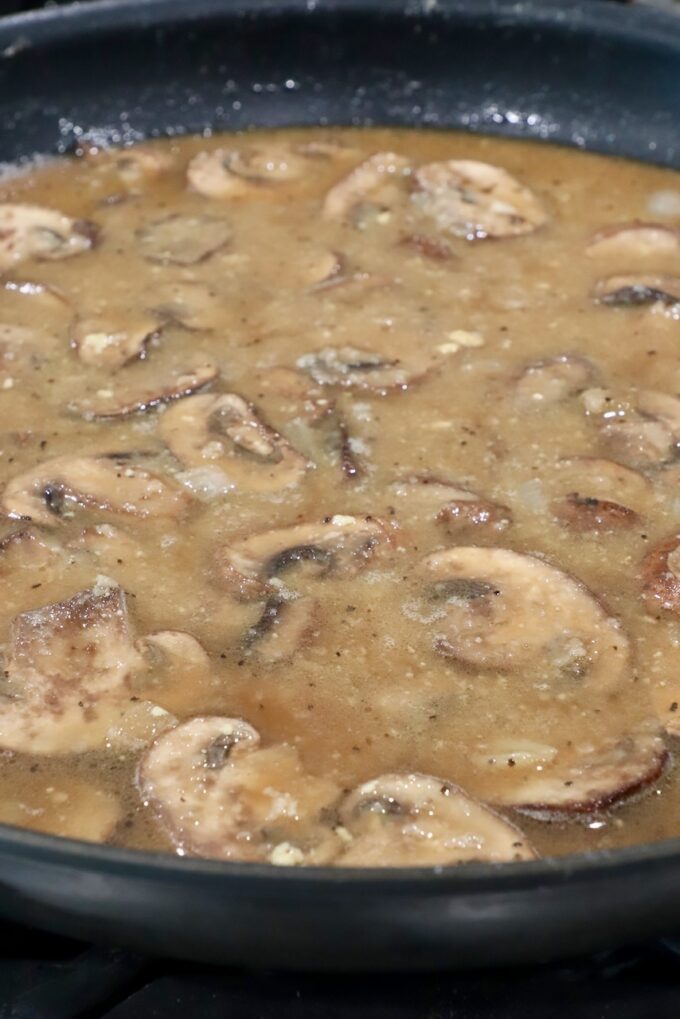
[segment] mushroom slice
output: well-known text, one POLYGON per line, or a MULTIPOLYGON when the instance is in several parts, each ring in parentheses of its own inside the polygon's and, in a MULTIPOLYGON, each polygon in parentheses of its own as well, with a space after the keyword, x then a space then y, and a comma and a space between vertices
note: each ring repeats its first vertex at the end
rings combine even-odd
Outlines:
POLYGON ((95 149, 85 154, 86 161, 96 168, 100 167, 113 170, 127 189, 135 192, 139 187, 152 183, 173 167, 173 158, 171 154, 160 149, 137 145, 119 149, 95 149))
POLYGON ((677 317, 680 304, 680 277, 664 275, 647 275, 625 276, 610 277, 597 283, 594 292, 594 298, 598 303, 610 306, 627 308, 645 306, 658 307, 673 317, 677 317))
POLYGON ((470 160, 451 160, 423 165, 414 171, 414 181, 416 188, 413 198, 423 211, 435 220, 439 229, 473 240, 516 236, 533 232, 547 222, 547 214, 535 194, 500 167, 482 162, 470 160))
POLYGON ((640 512, 648 507, 652 493, 650 484, 642 474, 615 461, 604 458, 578 456, 569 458, 561 458, 556 465, 554 481, 560 494, 551 501, 550 508, 556 519, 564 526, 576 532, 610 532, 637 526, 641 521, 640 512))
POLYGON ((238 150, 218 149, 214 151, 200 153, 191 160, 187 170, 187 180, 193 190, 209 198, 220 199, 233 199, 266 196, 271 193, 272 186, 294 180, 304 175, 309 170, 304 157, 283 146, 270 145, 265 147, 255 146, 238 150))
POLYGON ((326 250, 320 251, 314 250, 301 259, 300 274, 311 293, 343 282, 346 278, 343 272, 345 261, 343 256, 333 251, 326 250))
POLYGON ((96 229, 93 224, 82 220, 75 220, 55 210, 31 204, 5 204, 0 204, 0 271, 5 271, 28 259, 47 260, 60 260, 83 253, 92 247, 96 234, 96 229))
POLYGON ((646 788, 660 777, 668 761, 668 754, 663 740, 656 727, 634 733, 612 736, 600 745, 575 749, 575 756, 567 763, 561 763, 559 757, 544 767, 527 769, 524 777, 513 771, 513 783, 494 797, 495 803, 506 807, 510 806, 544 820, 562 819, 565 815, 591 813, 611 806, 646 788))
POLYGON ((201 263, 226 246, 231 239, 232 231, 231 225, 223 219, 205 215, 186 215, 174 213, 151 222, 139 228, 135 234, 142 256, 150 262, 186 266, 201 263))
POLYGON ((109 419, 124 417, 134 413, 142 412, 166 403, 183 398, 195 393, 215 380, 219 374, 219 369, 214 363, 204 362, 191 367, 171 371, 165 376, 155 377, 153 381, 141 384, 136 379, 134 385, 120 377, 111 388, 97 391, 96 399, 86 398, 75 405, 85 418, 109 419))
POLYGON ((100 578, 96 586, 78 593, 68 600, 21 614, 13 622, 10 643, 10 653, 7 665, 11 690, 20 690, 24 696, 43 695, 47 687, 64 696, 75 689, 86 698, 93 698, 118 689, 139 661, 131 639, 125 595, 119 586, 106 578, 100 578))
POLYGON ((551 679, 570 680, 594 689, 608 690, 620 687, 628 680, 630 661, 629 643, 619 625, 579 581, 535 557, 506 549, 462 546, 435 553, 424 559, 424 570, 430 597, 442 606, 443 617, 438 623, 440 630, 435 639, 435 647, 440 653, 472 666, 508 671, 528 670, 551 679))
POLYGON ((403 498, 406 511, 422 522, 433 520, 446 526, 449 533, 458 533, 467 526, 487 528, 498 531, 504 531, 512 521, 512 514, 509 508, 485 498, 463 486, 431 475, 413 475, 390 485, 390 491, 399 498, 403 498))
POLYGON ((425 375, 431 366, 427 361, 423 363, 416 355, 406 358, 394 357, 349 346, 325 348, 302 356, 296 362, 297 367, 309 374, 316 383, 323 385, 334 385, 350 388, 368 389, 381 392, 396 388, 404 390, 409 384, 425 375))
POLYGON ((284 422, 296 418, 313 425, 334 411, 334 402, 330 399, 322 386, 312 383, 307 375, 294 369, 278 366, 259 372, 255 377, 257 388, 257 397, 265 402, 267 408, 284 422))
POLYGON ((90 783, 70 776, 57 779, 39 771, 26 775, 22 775, 19 795, 9 782, 0 781, 0 822, 31 830, 98 843, 105 842, 123 816, 121 805, 117 797, 101 789, 94 788, 90 783))
POLYGON ((398 188, 411 175, 411 165, 408 159, 392 152, 381 152, 373 155, 359 165, 332 187, 327 193, 322 206, 323 219, 339 221, 345 220, 361 205, 368 204, 382 208, 386 208, 393 204, 399 192, 398 188))
POLYGON ((543 407, 558 403, 587 389, 597 382, 597 371, 594 365, 587 359, 578 355, 566 354, 535 361, 527 365, 515 384, 515 398, 522 407, 543 407))
POLYGON ((275 595, 269 598, 258 622, 247 631, 245 638, 246 653, 264 664, 272 665, 291 660, 299 648, 307 642, 313 631, 318 614, 319 603, 311 597, 301 597, 294 599, 285 599, 275 595))
POLYGON ((389 542, 389 535, 383 524, 374 518, 337 515, 320 523, 301 524, 259 533, 222 549, 219 559, 219 566, 223 580, 244 598, 261 597, 267 593, 271 586, 268 582, 292 566, 308 564, 316 574, 352 575, 365 568, 379 546, 389 542))
POLYGON ((241 719, 219 717, 193 718, 163 735, 146 753, 139 768, 138 784, 144 802, 153 806, 177 847, 188 854, 226 859, 267 861, 281 865, 328 863, 339 850, 340 840, 321 820, 321 814, 332 807, 339 792, 332 782, 306 774, 293 747, 281 744, 261 749, 258 731, 241 719))
POLYGON ((624 530, 636 526, 640 521, 639 515, 633 510, 619 503, 571 491, 561 499, 552 501, 551 509, 554 516, 568 529, 577 532, 606 532, 624 530))
POLYGON ((140 661, 131 641, 124 594, 114 582, 101 577, 94 588, 79 592, 69 600, 21 614, 13 622, 6 668, 8 696, 0 704, 0 745, 6 749, 37 754, 59 754, 80 752, 104 744, 114 718, 107 708, 122 699, 126 679, 140 661), (104 701, 109 703, 101 712, 98 705, 104 701))
POLYGON ((642 562, 642 596, 648 610, 653 613, 664 611, 680 617, 680 534, 676 534, 658 543, 652 547, 642 562))
POLYGON ((475 861, 484 862, 501 862, 534 859, 536 853, 520 830, 490 809, 467 795, 458 786, 427 774, 383 774, 359 786, 343 802, 340 809, 341 820, 351 839, 337 862, 339 866, 367 867, 444 865, 475 861))
POLYGON ((146 346, 159 329, 160 323, 158 318, 143 312, 121 310, 113 316, 80 319, 76 324, 72 336, 72 344, 81 360, 87 365, 108 368, 114 371, 131 361, 145 356, 146 346))
POLYGON ((212 468, 223 475, 227 484, 243 491, 273 492, 299 482, 307 468, 307 462, 282 436, 267 425, 258 415, 254 407, 236 393, 193 396, 172 407, 163 415, 159 427, 159 434, 175 456, 188 468, 212 468))
POLYGON ((11 517, 30 520, 40 524, 51 525, 63 515, 68 514, 77 506, 118 514, 133 515, 142 518, 153 516, 178 517, 184 513, 189 501, 188 495, 172 482, 119 456, 77 457, 64 456, 45 461, 28 471, 11 479, 5 488, 0 503, 1 510, 11 517))
POLYGON ((636 221, 630 223, 618 224, 604 228, 595 234, 586 247, 586 254, 592 257, 617 258, 626 259, 671 256, 680 254, 680 231, 666 225, 636 221))
POLYGON ((163 321, 168 321, 190 330, 211 330, 223 324, 224 318, 225 302, 216 291, 204 283, 187 281, 177 281, 154 288, 153 297, 155 304, 153 311, 163 321))
POLYGON ((146 665, 133 682, 131 687, 168 711, 180 714, 194 713, 201 693, 212 688, 212 670, 209 656, 201 643, 191 633, 175 630, 165 630, 151 633, 136 641, 135 647, 143 657, 146 665))

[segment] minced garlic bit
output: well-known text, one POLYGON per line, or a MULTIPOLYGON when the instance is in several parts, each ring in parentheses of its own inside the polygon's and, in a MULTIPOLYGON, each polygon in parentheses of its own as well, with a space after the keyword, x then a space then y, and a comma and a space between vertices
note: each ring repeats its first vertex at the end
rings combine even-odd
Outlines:
POLYGON ((269 862, 277 866, 296 866, 301 864, 304 859, 304 855, 302 851, 288 842, 282 842, 275 847, 269 855, 269 862))

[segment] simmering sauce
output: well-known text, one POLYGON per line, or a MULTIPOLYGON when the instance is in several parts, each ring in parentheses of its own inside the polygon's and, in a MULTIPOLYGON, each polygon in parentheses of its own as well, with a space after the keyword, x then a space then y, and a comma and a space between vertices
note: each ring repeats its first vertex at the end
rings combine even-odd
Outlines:
POLYGON ((0 820, 28 828, 132 847, 279 864, 390 865, 521 859, 663 839, 680 834, 680 784, 672 763, 680 721, 680 178, 671 171, 549 146, 446 133, 334 129, 282 131, 154 143, 122 151, 95 151, 9 177, 0 184, 0 619, 5 669, 0 699, 0 820))

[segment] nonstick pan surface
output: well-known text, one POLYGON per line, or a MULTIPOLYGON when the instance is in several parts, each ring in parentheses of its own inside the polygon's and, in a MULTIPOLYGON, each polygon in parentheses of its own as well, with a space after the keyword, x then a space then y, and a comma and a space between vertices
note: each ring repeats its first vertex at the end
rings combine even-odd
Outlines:
MULTIPOLYGON (((525 3, 485 0, 427 0, 421 4, 382 0, 151 0, 51 9, 0 21, 0 160, 12 161, 38 153, 67 152, 83 142, 118 143, 177 133, 291 124, 390 124, 462 128, 517 137, 550 140, 680 168, 680 17, 595 1, 525 3)), ((615 946, 680 929, 680 840, 616 851, 509 865, 387 871, 287 870, 252 864, 227 864, 94 846, 0 826, 0 914, 90 940, 111 940, 151 953, 226 963, 306 969, 404 970, 533 962, 615 946)))

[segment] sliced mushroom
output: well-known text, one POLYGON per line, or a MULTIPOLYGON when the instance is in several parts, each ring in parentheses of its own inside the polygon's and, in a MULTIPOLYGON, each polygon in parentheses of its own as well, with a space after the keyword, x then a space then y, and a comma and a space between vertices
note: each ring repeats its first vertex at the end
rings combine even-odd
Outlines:
POLYGON ((516 236, 530 233, 547 223, 547 214, 535 194, 500 167, 474 160, 452 160, 423 165, 414 171, 414 200, 423 211, 435 220, 439 229, 473 240, 516 236))
POLYGON ((644 389, 634 396, 631 401, 604 400, 604 409, 598 408, 602 414, 601 436, 613 453, 633 466, 645 466, 666 461, 673 458, 680 443, 680 399, 673 395, 644 389))
POLYGON ((586 254, 592 257, 605 258, 619 258, 627 261, 631 258, 644 258, 680 255, 680 230, 661 224, 635 221, 630 223, 618 224, 604 228, 596 233, 586 247, 586 254))
POLYGON ((300 273, 305 283, 312 292, 336 285, 345 278, 343 273, 344 263, 343 256, 333 251, 325 250, 321 251, 313 251, 301 259, 300 273))
POLYGON ((94 398, 85 398, 73 406, 87 418, 109 419, 123 417, 150 409, 191 395, 213 382, 219 376, 219 369, 214 363, 204 362, 199 364, 161 374, 154 373, 154 380, 142 383, 136 378, 133 383, 129 378, 118 376, 111 387, 103 390, 98 390, 94 398))
POLYGON ((111 316, 80 319, 75 326, 72 337, 72 344, 81 360, 86 364, 115 370, 134 360, 145 356, 147 344, 157 333, 161 323, 157 317, 143 312, 122 309, 111 316))
POLYGON ((584 456, 562 458, 555 464, 554 471, 542 470, 542 480, 558 493, 550 502, 551 512, 562 525, 575 532, 612 532, 637 526, 641 523, 641 516, 649 507, 653 493, 649 481, 639 472, 610 459, 584 456))
POLYGON ((165 283, 153 290, 154 305, 153 314, 158 315, 161 320, 176 324, 190 330, 211 330, 222 325, 224 318, 225 301, 215 290, 203 283, 192 281, 165 283))
POLYGON ((349 346, 325 348, 302 356, 296 362, 297 367, 309 374, 316 383, 323 385, 335 385, 347 388, 369 389, 380 393, 395 388, 405 390, 411 383, 425 375, 432 365, 426 358, 420 358, 415 354, 406 358, 386 355, 349 346))
POLYGON ((191 633, 175 630, 164 630, 151 633, 136 641, 135 648, 143 656, 146 668, 140 671, 132 685, 135 690, 173 714, 194 714, 201 694, 212 689, 212 670, 209 656, 201 643, 191 633))
POLYGON ((139 228, 135 234, 142 256, 150 262, 186 266, 201 263, 226 246, 231 239, 232 233, 231 226, 225 220, 205 215, 193 215, 174 213, 151 222, 139 228))
POLYGON ((586 456, 560 457, 555 466, 555 477, 563 492, 578 490, 581 494, 595 497, 600 500, 616 501, 641 512, 647 505, 652 494, 652 489, 649 481, 642 473, 611 459, 586 456))
POLYGON ((366 867, 443 865, 475 861, 501 862, 531 859, 537 855, 520 830, 493 811, 470 797, 452 783, 429 775, 417 774, 386 774, 362 784, 346 798, 340 809, 342 823, 351 838, 337 864, 343 866, 362 866, 366 867))
POLYGON ((78 593, 69 600, 19 615, 13 622, 10 644, 11 650, 7 666, 11 688, 17 688, 25 695, 41 695, 47 685, 65 694, 76 687, 85 697, 95 697, 119 688, 138 661, 131 639, 125 595, 120 587, 104 578, 96 587, 78 593))
POLYGON ((360 206, 369 205, 379 210, 389 208, 394 202, 396 196, 411 173, 411 164, 407 158, 391 152, 381 152, 373 155, 359 165, 332 187, 325 197, 322 209, 323 219, 341 221, 347 219, 360 206))
POLYGON ((223 548, 218 557, 218 567, 224 583, 245 598, 263 597, 270 589, 269 581, 291 567, 301 564, 308 564, 316 575, 351 575, 365 568, 379 546, 391 540, 384 525, 374 518, 337 515, 320 523, 303 524, 262 532, 223 548))
POLYGON ((91 249, 96 235, 96 229, 93 224, 86 221, 72 219, 55 210, 29 204, 6 204, 0 204, 0 271, 6 271, 19 263, 30 259, 43 260, 59 260, 75 256, 91 249))
POLYGON ((99 578, 96 587, 78 593, 70 599, 19 615, 13 623, 6 669, 8 694, 0 703, 0 745, 6 749, 33 754, 70 754, 108 745, 121 747, 142 745, 166 724, 168 713, 147 703, 131 704, 126 688, 127 677, 139 666, 139 656, 132 643, 124 594, 118 586, 107 578, 99 578))
POLYGON ((307 470, 307 462, 281 435, 269 427, 258 415, 254 407, 236 393, 193 396, 170 408, 161 419, 159 433, 177 459, 190 468, 210 467, 222 473, 228 486, 247 491, 270 492, 280 490, 298 482, 307 470))
POLYGON ((554 516, 568 529, 578 532, 606 532, 624 530, 639 525, 640 516, 633 510, 619 503, 581 494, 577 492, 571 492, 560 499, 552 502, 551 509, 554 516))
POLYGON ((173 482, 119 456, 77 457, 64 456, 45 461, 28 471, 11 479, 5 488, 0 503, 1 511, 13 518, 30 520, 40 524, 51 525, 78 506, 118 514, 133 515, 141 518, 153 516, 177 517, 185 513, 189 500, 188 495, 173 482))
POLYGON ((304 175, 308 168, 304 157, 283 146, 267 145, 230 150, 222 149, 200 153, 191 160, 187 172, 187 180, 192 189, 208 198, 219 199, 234 199, 270 196, 274 186, 296 179, 304 175))
POLYGON ((294 369, 277 366, 260 372, 255 377, 257 398, 265 403, 266 408, 283 423, 295 418, 313 425, 334 411, 334 402, 322 386, 312 383, 307 375, 294 369))
POLYGON ((559 756, 547 766, 513 770, 513 785, 503 788, 494 799, 498 805, 512 807, 545 820, 561 819, 566 815, 590 813, 612 806, 649 786, 660 777, 668 761, 668 753, 655 725, 635 733, 613 736, 596 746, 576 747, 569 760, 563 763, 559 756))
POLYGON ((661 541, 652 547, 642 562, 642 596, 648 610, 654 614, 662 610, 680 617, 680 533, 661 541))
POLYGON ((390 490, 399 500, 403 499, 404 510, 420 522, 435 521, 444 525, 449 533, 458 534, 470 525, 476 530, 480 528, 503 531, 512 523, 512 513, 509 508, 482 497, 473 491, 454 482, 445 480, 432 475, 413 475, 390 485, 390 490))
POLYGON ((596 689, 607 690, 619 688, 629 679, 630 657, 629 642, 619 625, 579 581, 533 556, 501 548, 459 547, 435 553, 424 559, 424 570, 430 597, 442 607, 443 617, 436 623, 440 630, 435 637, 435 647, 440 653, 471 666, 508 671, 531 669, 536 676, 574 682, 596 689))
POLYGON ((106 841, 122 817, 123 812, 118 798, 109 792, 93 787, 90 782, 70 776, 56 779, 47 771, 36 770, 29 775, 22 775, 19 794, 14 784, 0 780, 0 822, 64 837, 99 843, 106 841))
POLYGON ((594 292, 594 298, 598 303, 610 306, 627 308, 645 306, 658 307, 673 317, 677 317, 680 304, 680 277, 664 275, 641 275, 631 276, 620 275, 597 282, 594 292))
POLYGON ((339 792, 332 782, 306 774, 293 747, 281 744, 262 749, 258 732, 240 718, 208 717, 186 721, 161 737, 142 758, 137 782, 144 802, 153 806, 176 846, 185 853, 216 858, 272 862, 281 865, 328 863, 337 854, 341 841, 321 819, 323 812, 332 807, 339 792))
POLYGON ((526 366, 515 384, 515 398, 522 407, 545 407, 558 403, 587 389, 596 383, 598 374, 594 365, 587 359, 578 355, 566 354, 536 361, 526 366))
POLYGON ((173 158, 171 154, 158 148, 149 148, 139 145, 118 149, 102 149, 96 148, 86 153, 84 158, 96 169, 113 170, 123 185, 131 191, 136 191, 142 186, 152 183, 173 167, 173 158))
POLYGON ((318 602, 311 597, 285 598, 274 595, 268 599, 258 622, 247 631, 245 638, 246 653, 264 664, 275 665, 292 659, 301 646, 307 643, 313 632, 318 614, 318 602))

